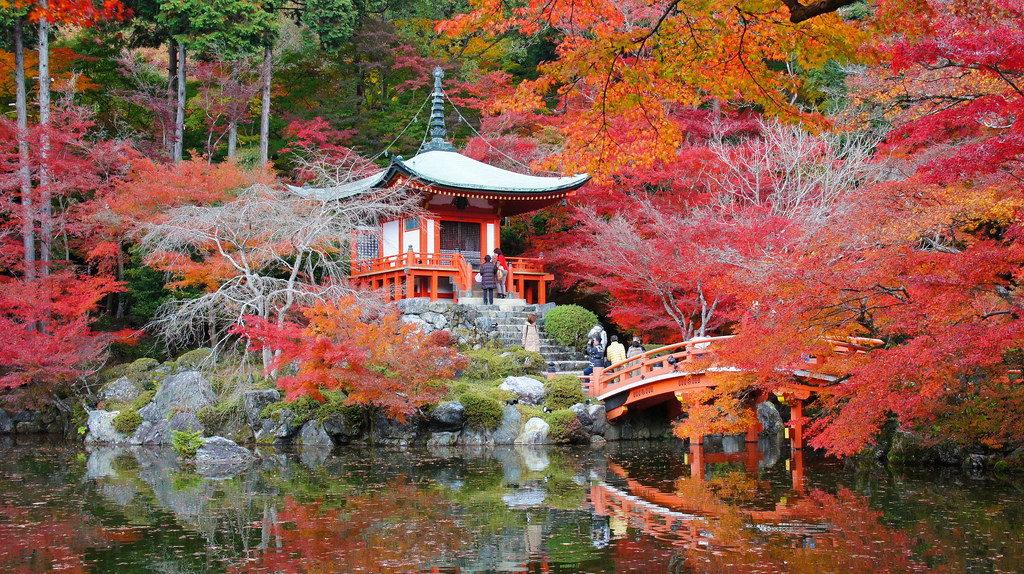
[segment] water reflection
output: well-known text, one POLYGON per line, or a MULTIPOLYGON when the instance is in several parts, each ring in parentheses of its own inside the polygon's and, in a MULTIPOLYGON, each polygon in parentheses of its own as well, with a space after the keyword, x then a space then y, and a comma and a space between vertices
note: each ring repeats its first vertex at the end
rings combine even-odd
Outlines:
POLYGON ((311 451, 260 451, 257 462, 233 476, 210 477, 180 464, 171 451, 139 448, 97 448, 84 452, 76 445, 0 442, 0 571, 151 572, 793 572, 1022 571, 1024 518, 1017 491, 1003 482, 971 482, 959 475, 894 476, 877 468, 857 469, 769 442, 748 445, 728 437, 688 450, 680 444, 611 444, 603 448, 507 448, 311 451))

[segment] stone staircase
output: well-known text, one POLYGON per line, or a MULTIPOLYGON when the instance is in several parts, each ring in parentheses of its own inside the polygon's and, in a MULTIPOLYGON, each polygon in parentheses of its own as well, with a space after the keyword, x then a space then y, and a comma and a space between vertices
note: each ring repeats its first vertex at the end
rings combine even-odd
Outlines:
MULTIPOLYGON (((480 316, 489 318, 498 331, 498 339, 506 346, 521 346, 522 330, 530 313, 536 314, 540 337, 540 352, 548 363, 553 363, 555 372, 559 374, 580 374, 590 363, 585 358, 583 353, 569 347, 563 346, 547 336, 543 323, 543 316, 554 307, 554 304, 538 305, 531 305, 520 299, 495 299, 495 305, 474 304, 480 316)), ((474 302, 465 301, 466 305, 474 302)))

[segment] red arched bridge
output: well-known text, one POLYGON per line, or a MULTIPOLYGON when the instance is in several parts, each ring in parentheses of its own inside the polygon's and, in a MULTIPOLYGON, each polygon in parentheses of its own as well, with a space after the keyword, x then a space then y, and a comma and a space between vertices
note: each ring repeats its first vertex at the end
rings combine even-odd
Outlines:
MULTIPOLYGON (((640 410, 661 404, 668 405, 671 418, 683 413, 682 403, 703 390, 716 387, 726 375, 737 372, 736 368, 717 365, 710 359, 732 336, 696 338, 658 348, 603 368, 596 368, 589 379, 583 378, 584 392, 604 402, 608 420, 613 423, 631 410, 640 410)), ((808 369, 795 370, 791 381, 775 392, 791 407, 792 421, 789 430, 793 448, 802 449, 802 424, 804 403, 816 393, 827 392, 827 388, 838 381, 836 376, 815 372, 814 367, 822 361, 817 357, 808 357, 808 369)), ((830 341, 834 352, 839 354, 862 353, 883 341, 857 338, 850 342, 830 341)), ((761 426, 754 415, 754 423, 747 431, 747 442, 756 442, 761 426)), ((756 412, 757 404, 768 399, 768 393, 763 393, 747 406, 756 412)), ((691 442, 703 443, 702 437, 691 437, 691 442)))

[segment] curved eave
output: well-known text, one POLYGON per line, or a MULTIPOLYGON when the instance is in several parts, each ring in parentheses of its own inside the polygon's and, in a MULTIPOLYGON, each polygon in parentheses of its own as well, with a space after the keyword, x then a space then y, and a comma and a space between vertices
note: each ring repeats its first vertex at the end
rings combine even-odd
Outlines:
POLYGON ((373 175, 338 186, 325 188, 318 188, 298 187, 286 184, 286 188, 290 191, 305 198, 323 201, 331 201, 344 199, 358 195, 380 185, 389 174, 391 170, 382 170, 373 175))
POLYGON ((536 199, 540 196, 549 196, 553 198, 562 198, 579 188, 590 180, 589 174, 582 174, 570 177, 553 177, 531 176, 497 168, 460 155, 455 152, 433 151, 419 156, 430 154, 451 154, 457 157, 458 164, 452 166, 452 171, 466 172, 465 167, 474 166, 481 170, 481 174, 487 181, 476 182, 468 181, 458 181, 440 177, 416 168, 400 158, 393 158, 386 180, 391 181, 395 175, 400 175, 412 182, 416 182, 433 192, 454 195, 462 195, 495 199, 536 199), (530 185, 510 186, 500 184, 502 179, 528 181, 530 185))

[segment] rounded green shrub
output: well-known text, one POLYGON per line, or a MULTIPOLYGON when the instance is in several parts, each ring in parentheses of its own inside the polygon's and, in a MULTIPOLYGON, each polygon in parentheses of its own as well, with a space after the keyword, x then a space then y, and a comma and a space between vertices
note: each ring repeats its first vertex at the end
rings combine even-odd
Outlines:
POLYGON ((467 424, 472 427, 493 430, 499 427, 503 418, 503 408, 500 402, 495 399, 476 392, 469 392, 460 396, 459 401, 464 406, 467 424))
POLYGON ((142 422, 142 417, 136 410, 126 410, 120 412, 112 421, 113 427, 118 432, 127 435, 133 435, 142 422))
POLYGON ((559 344, 573 347, 581 352, 586 348, 587 334, 598 321, 597 316, 592 312, 582 307, 575 305, 564 305, 553 308, 544 318, 544 328, 548 336, 556 340, 559 344))
POLYGON ((573 375, 559 375, 545 383, 545 405, 555 411, 563 409, 567 409, 577 403, 583 403, 585 398, 582 391, 582 385, 580 379, 573 375))

